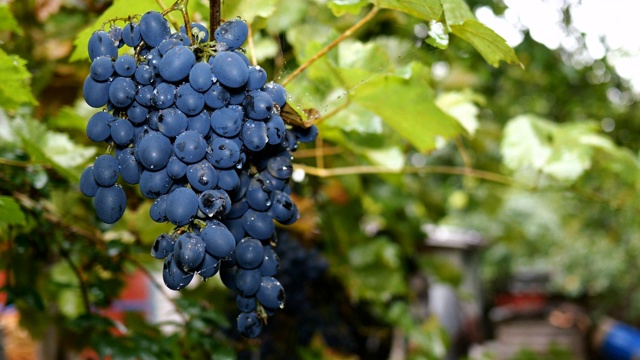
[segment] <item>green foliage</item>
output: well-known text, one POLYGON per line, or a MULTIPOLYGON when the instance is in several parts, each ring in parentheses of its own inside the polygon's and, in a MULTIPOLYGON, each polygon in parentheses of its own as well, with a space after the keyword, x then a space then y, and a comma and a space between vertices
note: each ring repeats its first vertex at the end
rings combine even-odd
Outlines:
POLYGON ((25 217, 23 213, 20 208, 19 204, 11 197, 7 196, 0 196, 0 229, 1 229, 9 225, 25 225, 26 221, 25 217))
POLYGON ((0 32, 7 31, 16 33, 18 35, 23 35, 22 27, 21 28, 11 12, 10 7, 6 4, 0 4, 0 32))
POLYGON ((7 54, 4 50, 0 49, 0 107, 11 110, 16 108, 21 105, 35 105, 37 102, 30 90, 29 82, 32 76, 26 67, 27 61, 15 55, 7 54))

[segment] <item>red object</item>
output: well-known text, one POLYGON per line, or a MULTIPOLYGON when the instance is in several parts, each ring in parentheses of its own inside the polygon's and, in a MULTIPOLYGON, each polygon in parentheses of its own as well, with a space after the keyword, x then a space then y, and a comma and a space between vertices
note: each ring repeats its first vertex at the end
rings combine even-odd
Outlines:
POLYGON ((524 293, 505 293, 497 294, 495 300, 496 306, 503 307, 507 307, 513 311, 528 311, 542 309, 547 306, 547 298, 546 294, 533 292, 524 293))
POLYGON ((149 281, 146 276, 142 271, 137 271, 128 275, 125 279, 126 284, 121 294, 108 308, 103 311, 103 314, 115 321, 122 322, 126 312, 135 312, 142 313, 148 319, 151 315, 152 307, 149 281))

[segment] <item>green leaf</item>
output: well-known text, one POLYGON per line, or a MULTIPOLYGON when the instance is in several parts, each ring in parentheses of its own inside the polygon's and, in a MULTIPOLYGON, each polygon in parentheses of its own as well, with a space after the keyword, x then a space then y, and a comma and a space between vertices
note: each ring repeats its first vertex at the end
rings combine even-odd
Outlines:
POLYGON ((268 18, 275 13, 277 8, 276 6, 278 2, 277 0, 237 0, 233 1, 225 1, 224 3, 223 14, 227 20, 239 17, 250 23, 254 21, 258 17, 268 18))
POLYGON ((425 20, 436 20, 441 17, 443 10, 442 6, 439 0, 372 0, 372 2, 382 8, 390 9, 400 11, 425 20))
POLYGON ((532 115, 521 115, 509 121, 505 128, 501 148, 505 165, 513 170, 519 170, 534 169, 561 181, 571 183, 575 181, 587 170, 591 167, 593 154, 595 149, 608 149, 613 146, 607 139, 596 133, 597 127, 593 122, 572 122, 557 124, 545 119, 532 115))
POLYGON ((0 48, 0 107, 8 109, 14 109, 21 105, 36 105, 37 101, 32 94, 30 84, 31 74, 26 67, 27 61, 15 55, 9 55, 0 48))
POLYGON ((495 67, 499 66, 500 61, 504 61, 511 64, 519 64, 519 61, 513 49, 507 45, 506 41, 492 30, 476 20, 468 20, 460 25, 450 25, 451 31, 457 36, 470 43, 483 57, 489 64, 495 67))
POLYGON ((465 21, 470 20, 475 20, 475 17, 464 0, 441 0, 442 5, 446 22, 448 26, 455 25, 462 25, 465 21))
POLYGON ((468 134, 472 137, 475 133, 479 126, 479 122, 478 118, 479 110, 474 101, 478 101, 478 96, 470 92, 460 92, 452 91, 444 93, 438 95, 435 101, 436 105, 445 112, 454 118, 464 127, 468 134))
POLYGON ((91 25, 80 32, 74 41, 74 48, 69 61, 76 61, 88 59, 87 45, 90 38, 94 31, 101 29, 103 24, 107 21, 116 18, 126 18, 135 15, 141 15, 150 10, 162 11, 156 0, 138 0, 134 1, 126 0, 115 0, 111 6, 91 25))
POLYGON ((26 225, 26 218, 19 205, 14 198, 6 196, 0 196, 0 225, 26 225))
POLYGON ((450 138, 464 132, 464 130, 455 119, 441 110, 434 102, 435 96, 427 81, 427 69, 414 62, 408 70, 408 74, 404 76, 393 74, 383 74, 371 79, 353 91, 353 100, 358 104, 381 116, 385 123, 407 140, 420 151, 425 152, 435 148, 437 138, 450 138))
POLYGON ((21 36, 24 34, 22 29, 14 17, 8 4, 0 4, 0 31, 8 31, 13 32, 21 36))
POLYGON ((346 14, 358 15, 363 7, 369 4, 369 0, 332 0, 328 2, 328 6, 331 10, 335 16, 342 16, 346 14))

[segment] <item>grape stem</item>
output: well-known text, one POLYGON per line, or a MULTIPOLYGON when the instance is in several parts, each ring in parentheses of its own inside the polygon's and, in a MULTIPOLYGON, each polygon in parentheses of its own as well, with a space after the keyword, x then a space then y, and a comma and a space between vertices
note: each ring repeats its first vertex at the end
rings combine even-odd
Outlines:
POLYGON ((221 22, 221 0, 209 0, 210 10, 210 19, 209 30, 211 34, 213 34, 221 22))
POLYGON ((194 38, 193 34, 191 30, 191 23, 188 12, 188 4, 189 0, 176 0, 174 4, 169 8, 163 11, 162 14, 164 16, 173 11, 179 11, 183 17, 183 21, 185 25, 185 30, 189 39, 190 39, 191 44, 195 44, 194 38))
POLYGON ((282 83, 283 87, 290 82, 299 75, 316 61, 322 57, 335 47, 341 42, 350 36, 356 31, 365 25, 365 24, 373 19, 380 9, 378 6, 374 6, 368 14, 330 43, 300 66, 295 70, 286 78, 284 80, 282 83))

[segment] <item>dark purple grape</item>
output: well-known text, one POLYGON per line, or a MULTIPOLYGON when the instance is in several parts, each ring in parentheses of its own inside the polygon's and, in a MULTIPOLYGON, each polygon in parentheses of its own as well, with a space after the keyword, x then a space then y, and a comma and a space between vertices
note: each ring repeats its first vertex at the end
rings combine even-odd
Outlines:
POLYGON ((107 140, 111 134, 111 124, 116 118, 112 117, 114 116, 108 112, 104 111, 100 111, 91 116, 87 124, 86 131, 87 137, 91 140, 95 142, 99 142, 107 140))
POLYGON ((226 226, 217 222, 207 223, 207 224, 201 231, 200 236, 204 241, 206 246, 205 249, 211 255, 220 259, 229 257, 234 250, 236 245, 236 241, 232 233, 228 230, 226 226))
POLYGON ((175 82, 187 78, 191 69, 195 63, 196 59, 194 54, 188 47, 181 45, 182 46, 177 46, 169 50, 162 58, 158 66, 159 72, 163 79, 170 82, 175 82))
POLYGON ((132 103, 135 97, 137 88, 133 80, 129 78, 121 77, 116 77, 111 83, 109 87, 109 100, 114 106, 122 108, 126 107, 132 103))
POLYGON ((168 23, 161 13, 154 11, 149 11, 141 17, 140 24, 141 37, 145 42, 148 45, 152 47, 157 47, 166 38, 170 35, 171 31, 168 23))
POLYGON ((117 156, 119 166, 119 170, 120 174, 125 182, 129 184, 139 184, 140 178, 142 171, 142 167, 138 162, 135 157, 133 148, 127 148, 117 156))
POLYGON ((118 54, 118 49, 112 38, 110 37, 108 33, 102 30, 93 32, 91 36, 88 43, 88 51, 89 57, 92 61, 101 56, 105 56, 109 57, 113 59, 117 58, 118 54))
POLYGON ((129 120, 123 119, 119 119, 114 121, 111 125, 111 137, 116 144, 124 147, 129 145, 134 136, 134 131, 133 126, 129 120))
MULTIPOLYGON (((192 34, 195 40, 199 43, 205 43, 209 41, 209 32, 206 26, 199 23, 194 23, 190 23, 192 34)), ((186 28, 183 24, 180 28, 180 33, 187 35, 186 28)))
POLYGON ((236 303, 239 310, 246 313, 253 311, 256 309, 257 302, 255 297, 251 296, 252 297, 245 297, 241 295, 238 294, 236 297, 236 303))
POLYGON ((155 200, 152 204, 149 211, 149 215, 152 220, 156 222, 161 223, 168 221, 166 214, 166 208, 168 195, 162 195, 155 200))
POLYGON ((284 307, 285 295, 284 290, 282 286, 278 280, 270 276, 264 276, 262 280, 260 287, 257 293, 257 298, 260 303, 264 306, 268 308, 275 309, 284 307))
POLYGON ((175 100, 175 95, 176 89, 174 85, 164 82, 162 82, 153 89, 152 104, 159 109, 164 109, 169 107, 173 105, 175 100))
POLYGON ((231 201, 229 197, 225 191, 221 190, 207 190, 202 192, 199 196, 199 208, 206 216, 211 217, 215 217, 219 218, 228 213, 231 209, 231 201))
POLYGON ((169 289, 174 290, 180 290, 186 287, 190 283, 194 276, 194 273, 189 273, 180 268, 174 258, 174 254, 172 252, 165 260, 163 271, 163 280, 165 284, 169 289))
POLYGON ((191 232, 186 232, 177 238, 174 251, 174 261, 178 261, 178 265, 186 272, 191 272, 195 271, 205 258, 205 244, 201 237, 191 232))
POLYGON ((119 166, 118 162, 114 156, 107 154, 105 154, 98 157, 94 163, 93 168, 93 172, 95 180, 97 184, 103 187, 109 187, 113 186, 116 182, 119 174, 119 166))
POLYGON ((214 35, 215 40, 219 43, 224 43, 230 51, 234 50, 242 46, 242 44, 246 41, 248 34, 248 28, 247 23, 241 20, 237 19, 224 22, 215 30, 214 35))
POLYGON ((247 66, 239 55, 233 52, 218 52, 212 61, 212 65, 213 73, 220 83, 231 88, 240 88, 248 81, 248 68, 247 66))
POLYGON ((205 157, 207 150, 207 145, 202 135, 197 132, 189 130, 183 132, 177 136, 173 146, 173 150, 177 158, 183 162, 188 164, 192 164, 200 161, 205 157))
POLYGON ((270 83, 265 84, 262 90, 268 94, 272 98, 273 102, 281 108, 283 107, 287 99, 286 91, 282 85, 272 82, 268 82, 270 83))
POLYGON ((257 120, 264 120, 268 118, 271 114, 273 110, 273 101, 267 93, 257 90, 247 93, 243 101, 243 107, 247 116, 252 119, 257 120))
POLYGON ((275 230, 275 226, 271 217, 268 213, 264 212, 257 211, 250 209, 242 216, 243 224, 245 230, 250 236, 260 240, 267 240, 271 238, 275 230))
POLYGON ((186 174, 187 168, 187 164, 186 164, 175 156, 172 156, 166 166, 166 170, 168 175, 173 179, 177 179, 182 178, 186 174))
POLYGON ((117 74, 124 77, 131 77, 135 74, 137 69, 137 65, 135 59, 131 55, 127 54, 122 54, 115 60, 114 67, 117 74))
POLYGON ((203 94, 193 89, 189 83, 184 83, 177 88, 175 98, 175 103, 179 110, 183 112, 187 115, 192 116, 196 115, 202 111, 205 103, 203 94))
POLYGON ((150 199, 155 199, 169 192, 169 190, 173 184, 173 180, 168 176, 164 167, 163 169, 156 171, 143 170, 139 183, 139 188, 143 196, 150 199))
POLYGON ((211 87, 208 88, 204 94, 204 100, 206 105, 213 109, 217 109, 222 108, 228 104, 230 100, 230 95, 228 91, 220 85, 218 83, 214 83, 211 87))
POLYGON ((236 325, 239 332, 244 336, 250 338, 254 338, 258 336, 262 331, 263 325, 262 321, 256 312, 241 312, 238 316, 236 321, 236 325))
POLYGON ((206 62, 197 62, 191 69, 189 75, 189 83, 193 89, 199 92, 204 93, 212 86, 213 82, 213 75, 211 66, 206 62))
POLYGON ((263 121, 255 121, 250 119, 244 122, 240 136, 245 146, 250 150, 256 152, 262 150, 266 145, 268 141, 268 135, 266 126, 263 121))
POLYGON ((154 171, 164 168, 168 162, 172 152, 172 148, 171 141, 166 137, 160 133, 156 132, 152 132, 141 138, 138 144, 136 153, 137 157, 143 166, 147 169, 154 171))
POLYGON ((112 76, 114 72, 114 64, 112 58, 108 56, 102 56, 95 58, 90 67, 90 74, 92 78, 96 81, 101 82, 108 80, 112 76))
POLYGON ((211 127, 215 133, 221 136, 229 138, 237 136, 240 132, 242 130, 243 124, 244 113, 241 107, 236 105, 232 105, 230 106, 221 108, 214 111, 211 115, 211 127))
POLYGON ((193 190, 183 187, 170 192, 167 198, 166 213, 167 219, 176 226, 183 226, 189 224, 195 217, 198 210, 198 197, 193 190))
POLYGON ((188 118, 188 123, 187 130, 195 131, 204 137, 210 136, 211 128, 211 118, 210 113, 206 111, 202 111, 196 115, 188 118))
POLYGON ((138 46, 142 40, 140 28, 138 23, 133 22, 126 24, 122 30, 122 39, 127 46, 134 48, 138 46))
POLYGON ((187 169, 187 179, 189 183, 195 190, 199 191, 203 191, 207 190, 212 189, 217 185, 218 176, 216 171, 210 163, 205 160, 203 160, 197 163, 189 165, 187 169))
POLYGON ((272 246, 264 246, 264 258, 262 263, 259 268, 260 271, 263 276, 273 276, 278 273, 279 267, 279 260, 278 256, 272 246))
POLYGON ((256 294, 260 288, 261 284, 262 276, 259 269, 253 269, 249 270, 242 268, 238 268, 235 279, 236 283, 236 287, 239 294, 243 296, 252 296, 256 294))
POLYGON ((264 249, 262 244, 257 238, 246 237, 241 240, 236 246, 235 251, 235 255, 238 266, 244 269, 256 269, 262 262, 264 258, 264 249))
POLYGON ((178 109, 174 107, 169 108, 160 110, 157 118, 158 124, 158 130, 164 135, 169 138, 173 138, 183 133, 186 129, 188 125, 188 120, 186 115, 178 109))
POLYGON ((139 84, 144 85, 148 85, 153 83, 155 78, 155 74, 153 68, 146 64, 142 64, 137 67, 134 74, 134 78, 139 84))
POLYGON ((261 88, 265 85, 267 78, 267 74, 265 70, 259 66, 249 66, 249 75, 246 87, 249 90, 257 90, 261 88))
POLYGON ((98 82, 93 79, 89 74, 85 80, 83 86, 83 97, 88 105, 95 108, 98 108, 106 105, 109 100, 109 92, 111 81, 98 82))
POLYGON ((195 273, 203 277, 205 280, 217 274, 220 268, 220 261, 216 258, 206 253, 205 254, 204 259, 199 266, 195 269, 195 273))

